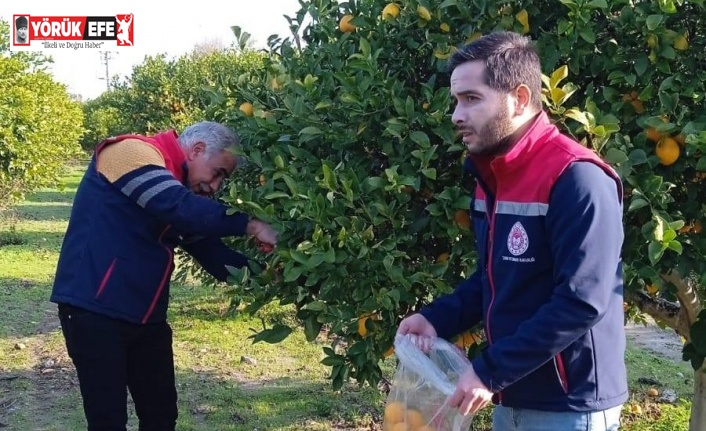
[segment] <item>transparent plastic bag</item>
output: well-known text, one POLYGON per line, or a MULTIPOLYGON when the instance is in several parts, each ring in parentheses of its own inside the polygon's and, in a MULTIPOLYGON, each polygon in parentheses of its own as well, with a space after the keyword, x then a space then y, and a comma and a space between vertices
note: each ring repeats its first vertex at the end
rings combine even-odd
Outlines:
POLYGON ((451 408, 448 404, 448 398, 454 393, 459 377, 471 366, 468 358, 454 345, 440 338, 434 339, 430 350, 427 354, 416 346, 416 336, 412 335, 396 336, 394 347, 399 362, 386 403, 383 424, 383 431, 466 431, 470 428, 472 416, 462 416, 456 408, 451 408))

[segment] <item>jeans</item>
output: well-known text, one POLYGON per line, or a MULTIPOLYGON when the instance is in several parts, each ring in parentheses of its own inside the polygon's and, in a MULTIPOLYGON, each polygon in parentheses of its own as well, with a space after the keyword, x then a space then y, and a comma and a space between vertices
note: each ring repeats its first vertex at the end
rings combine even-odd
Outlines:
POLYGON ((178 412, 172 346, 172 332, 170 326, 165 322, 142 325, 134 324, 97 314, 62 303, 59 307, 59 316, 68 351, 77 371, 88 431, 125 431, 127 422, 127 389, 132 396, 139 421, 139 431, 175 431, 178 412))
POLYGON ((617 431, 619 427, 622 405, 601 411, 591 412, 556 412, 511 408, 498 405, 494 408, 493 431, 617 431))

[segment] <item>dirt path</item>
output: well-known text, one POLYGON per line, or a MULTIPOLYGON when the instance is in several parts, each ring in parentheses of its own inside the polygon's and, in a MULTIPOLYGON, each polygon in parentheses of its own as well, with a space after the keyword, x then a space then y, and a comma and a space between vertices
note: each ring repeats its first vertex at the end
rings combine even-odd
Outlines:
POLYGON ((680 338, 673 329, 662 329, 650 318, 647 325, 630 323, 626 327, 627 339, 637 346, 660 356, 667 358, 676 362, 681 362, 682 343, 680 338))

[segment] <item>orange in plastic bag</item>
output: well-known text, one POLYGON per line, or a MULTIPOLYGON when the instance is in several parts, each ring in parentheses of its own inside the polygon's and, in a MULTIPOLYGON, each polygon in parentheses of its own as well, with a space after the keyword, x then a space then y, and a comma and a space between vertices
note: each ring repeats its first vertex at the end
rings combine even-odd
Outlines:
POLYGON ((425 353, 417 347, 415 335, 397 336, 395 342, 395 351, 400 363, 394 377, 384 412, 383 431, 468 431, 473 417, 461 415, 457 409, 448 406, 448 397, 453 394, 459 377, 470 367, 470 362, 462 352, 452 344, 442 339, 435 339, 429 352, 425 353))

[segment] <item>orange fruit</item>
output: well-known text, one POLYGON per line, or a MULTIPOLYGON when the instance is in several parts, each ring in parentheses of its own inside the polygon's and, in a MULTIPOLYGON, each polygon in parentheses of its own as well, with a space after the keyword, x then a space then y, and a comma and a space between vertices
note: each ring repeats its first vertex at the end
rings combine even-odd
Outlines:
POLYGON ((674 164, 679 157, 680 153, 680 149, 679 145, 676 140, 670 137, 663 137, 659 142, 656 147, 655 153, 659 159, 661 164, 667 166, 674 164))
POLYGON ((405 406, 402 402, 395 401, 395 402, 390 403, 385 407, 384 414, 384 422, 392 425, 404 422, 405 406))
POLYGON ((343 33, 353 32, 356 30, 356 26, 349 22, 353 19, 353 15, 344 15, 341 19, 339 23, 339 28, 343 33))
POLYGON ((372 316, 369 314, 368 314, 361 316, 358 320, 357 325, 358 323, 358 332, 360 336, 365 337, 368 335, 368 331, 366 327, 366 321, 372 316))
POLYGON ((459 227, 466 230, 470 229, 470 217, 468 212, 463 210, 457 210, 454 215, 454 219, 459 227))
POLYGON ((438 263, 442 263, 448 261, 449 257, 450 256, 448 252, 443 252, 445 253, 442 253, 438 256, 437 257, 436 262, 438 263))
POLYGON ((702 232, 702 224, 700 220, 695 220, 693 224, 693 226, 691 230, 693 233, 698 234, 702 232))
POLYGON ((654 388, 649 388, 647 392, 647 395, 651 397, 657 397, 659 394, 658 390, 654 388))
POLYGON ((382 12, 382 18, 387 21, 396 19, 399 15, 400 11, 400 9, 398 5, 394 3, 390 3, 385 6, 385 7, 382 12))
POLYGON ((408 409, 405 416, 406 422, 410 430, 416 430, 420 427, 424 426, 427 422, 421 412, 415 409, 408 409))
POLYGON ((681 134, 676 135, 674 138, 680 145, 684 146, 685 144, 685 137, 684 135, 680 133, 681 134))
POLYGON ((659 142, 663 135, 654 128, 648 128, 645 132, 646 137, 650 140, 655 142, 659 142))
POLYGON ((645 112, 645 109, 642 101, 635 99, 630 102, 634 109, 637 114, 641 114, 645 112))
POLYGON ((414 429, 408 426, 406 423, 402 422, 401 423, 397 423, 392 426, 391 431, 413 431, 414 429))
POLYGON ((388 357, 394 354, 394 346, 391 346, 383 355, 384 357, 388 357))
POLYGON ((248 102, 244 102, 244 103, 240 105, 239 110, 243 112, 244 114, 245 115, 250 117, 253 116, 254 109, 252 104, 248 102))

